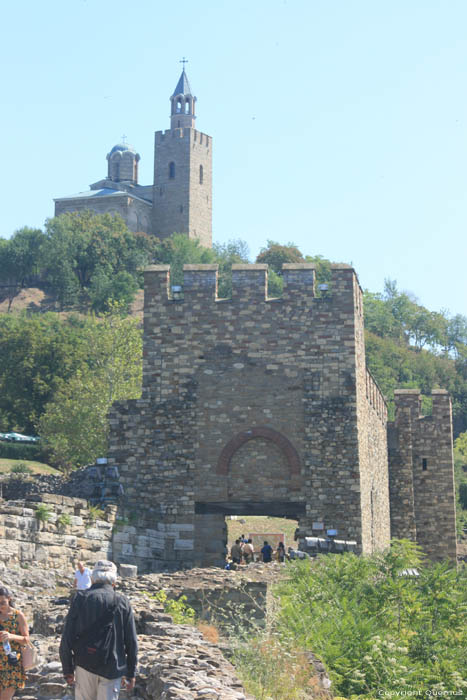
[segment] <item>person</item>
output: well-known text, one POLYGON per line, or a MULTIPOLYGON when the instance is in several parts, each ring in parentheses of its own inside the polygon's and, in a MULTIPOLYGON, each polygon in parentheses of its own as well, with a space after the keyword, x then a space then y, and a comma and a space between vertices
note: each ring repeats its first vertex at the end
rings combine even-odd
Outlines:
POLYGON ((14 696, 15 690, 25 688, 26 674, 22 664, 21 649, 29 643, 29 630, 24 614, 13 606, 13 601, 11 593, 6 587, 0 586, 0 700, 9 700, 14 696), (4 648, 9 644, 11 651, 4 648))
POLYGON ((281 563, 285 562, 285 555, 286 557, 284 542, 280 541, 279 540, 276 552, 277 561, 281 563))
POLYGON ((78 591, 72 602, 65 622, 60 645, 60 657, 65 680, 70 685, 75 684, 75 700, 117 700, 121 686, 130 691, 135 685, 138 645, 133 610, 127 597, 114 591, 117 578, 116 565, 109 561, 102 560, 97 562, 91 574, 92 584, 89 589, 78 591), (106 629, 110 629, 110 635, 102 637, 106 629), (104 656, 104 660, 100 660, 100 656, 104 656))
POLYGON ((231 557, 232 561, 236 564, 240 564, 241 562, 242 554, 242 550, 239 539, 236 539, 234 544, 232 545, 231 550, 231 557))
POLYGON ((245 563, 248 564, 252 562, 253 561, 254 551, 253 545, 252 543, 252 539, 248 539, 248 541, 244 544, 242 552, 245 560, 245 563))
POLYGON ((85 590, 91 587, 91 570, 87 567, 85 567, 83 561, 77 561, 77 569, 75 573, 74 583, 73 586, 78 590, 85 590))
POLYGON ((264 563, 268 563, 272 561, 272 556, 273 550, 271 546, 272 545, 269 545, 268 541, 264 541, 264 542, 263 546, 261 550, 262 560, 264 563))

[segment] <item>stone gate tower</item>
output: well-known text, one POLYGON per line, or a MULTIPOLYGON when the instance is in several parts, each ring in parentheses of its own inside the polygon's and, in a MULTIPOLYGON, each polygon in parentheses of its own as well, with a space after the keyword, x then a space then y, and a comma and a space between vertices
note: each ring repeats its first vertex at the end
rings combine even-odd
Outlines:
POLYGON ((212 247, 212 141, 211 137, 195 129, 195 109, 196 99, 193 95, 184 69, 170 99, 171 103, 171 122, 169 130, 155 132, 155 141, 153 204, 153 233, 159 238, 166 238, 176 232, 188 233, 189 238, 198 238, 203 246, 212 247))
POLYGON ((217 265, 184 265, 183 297, 170 295, 169 266, 152 266, 145 271, 143 397, 114 404, 110 418, 109 461, 118 465, 125 493, 123 506, 138 524, 114 536, 114 560, 136 564, 144 571, 221 563, 225 544, 225 516, 230 514, 292 517, 298 521, 300 537, 312 536, 318 525, 336 531, 343 540, 355 540, 357 552, 370 553, 387 547, 391 536, 416 539, 431 558, 455 558, 456 552, 450 397, 439 389, 433 396, 433 416, 420 417, 418 392, 403 390, 396 393, 396 421, 388 427, 386 402, 366 366, 365 355, 362 292, 354 269, 347 265, 332 265, 330 287, 320 295, 315 292, 315 267, 310 264, 283 265, 284 292, 281 298, 267 297, 267 265, 233 265, 231 299, 218 299, 217 265))

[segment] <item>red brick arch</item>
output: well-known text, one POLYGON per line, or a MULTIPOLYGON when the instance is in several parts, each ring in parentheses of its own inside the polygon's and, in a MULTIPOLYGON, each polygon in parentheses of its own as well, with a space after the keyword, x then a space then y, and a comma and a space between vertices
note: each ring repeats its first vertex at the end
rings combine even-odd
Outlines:
POLYGON ((232 457, 246 442, 258 438, 262 438, 270 441, 277 446, 283 455, 287 463, 291 475, 299 475, 301 470, 299 456, 292 444, 283 434, 271 428, 259 426, 255 426, 236 435, 226 444, 221 453, 217 464, 216 473, 220 475, 228 475, 229 470, 232 457))

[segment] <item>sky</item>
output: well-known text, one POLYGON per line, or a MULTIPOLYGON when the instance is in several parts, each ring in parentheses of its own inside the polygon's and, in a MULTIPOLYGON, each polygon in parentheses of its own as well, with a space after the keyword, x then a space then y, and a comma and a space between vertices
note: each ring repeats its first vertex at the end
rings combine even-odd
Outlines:
POLYGON ((197 101, 197 129, 213 137, 213 240, 220 243, 239 238, 248 242, 252 261, 268 240, 295 244, 305 253, 353 264, 363 288, 382 293, 385 279, 396 280, 400 291, 409 291, 429 310, 467 314, 466 236, 467 226, 467 33, 467 3, 463 0, 182 0, 172 3, 147 0, 17 0, 2 8, 1 81, 0 236, 6 238, 23 226, 43 228, 46 218, 53 216, 53 198, 76 194, 107 174, 106 155, 124 134, 140 154, 140 184, 152 184, 154 131, 169 128, 170 98, 182 70, 181 59, 187 57, 186 72, 197 101))

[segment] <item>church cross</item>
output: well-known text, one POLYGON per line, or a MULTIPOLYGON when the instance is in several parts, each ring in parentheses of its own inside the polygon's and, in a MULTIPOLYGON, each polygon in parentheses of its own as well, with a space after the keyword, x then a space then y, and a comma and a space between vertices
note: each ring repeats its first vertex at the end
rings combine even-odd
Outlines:
POLYGON ((184 56, 183 59, 179 61, 179 62, 183 64, 183 70, 184 72, 185 65, 188 61, 184 56))
POLYGON ((121 137, 122 141, 122 144, 125 145, 126 145, 126 141, 127 137, 124 133, 121 137))

